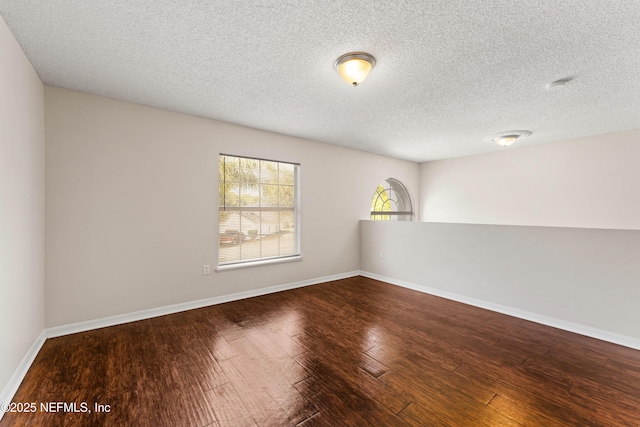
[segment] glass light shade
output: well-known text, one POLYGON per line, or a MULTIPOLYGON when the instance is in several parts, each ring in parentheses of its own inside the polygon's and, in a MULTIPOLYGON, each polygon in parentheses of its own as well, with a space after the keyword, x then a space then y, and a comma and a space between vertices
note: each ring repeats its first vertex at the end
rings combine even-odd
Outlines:
POLYGON ((363 82, 367 77, 372 68, 372 66, 370 62, 366 60, 357 58, 353 58, 346 61, 339 65, 337 69, 344 81, 351 85, 356 86, 363 82))
POLYGON ((367 77, 372 68, 375 66, 376 62, 375 58, 370 54, 363 52, 353 52, 342 55, 338 58, 335 64, 336 68, 343 80, 354 87, 362 83, 367 77))
POLYGON ((531 135, 531 131, 523 130, 511 130, 496 134, 490 135, 483 138, 483 141, 487 142, 494 143, 501 147, 508 147, 518 140, 524 137, 531 135))
POLYGON ((502 147, 507 147, 514 143, 518 138, 520 136, 514 135, 506 135, 508 136, 503 136, 495 140, 496 144, 502 147))

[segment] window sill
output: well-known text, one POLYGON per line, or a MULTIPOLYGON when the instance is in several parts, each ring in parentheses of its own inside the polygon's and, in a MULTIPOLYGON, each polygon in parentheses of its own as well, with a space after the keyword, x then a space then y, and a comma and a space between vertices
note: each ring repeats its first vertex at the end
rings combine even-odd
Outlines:
POLYGON ((302 261, 302 256, 300 255, 286 257, 252 261, 230 264, 224 265, 220 265, 214 270, 217 272, 240 269, 247 268, 264 266, 268 265, 284 263, 302 261))

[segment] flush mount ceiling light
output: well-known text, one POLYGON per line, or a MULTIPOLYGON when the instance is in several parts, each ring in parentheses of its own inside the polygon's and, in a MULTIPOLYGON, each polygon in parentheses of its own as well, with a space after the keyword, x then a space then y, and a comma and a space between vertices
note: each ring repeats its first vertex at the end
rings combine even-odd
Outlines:
POLYGON ((340 56, 336 61, 335 66, 341 77, 349 84, 355 87, 362 83, 367 77, 372 68, 374 67, 376 62, 374 57, 367 53, 361 52, 353 52, 340 56))
POLYGON ((511 145, 520 138, 525 137, 531 135, 531 131, 521 130, 512 130, 503 132, 483 138, 483 141, 496 143, 499 147, 507 147, 511 145))

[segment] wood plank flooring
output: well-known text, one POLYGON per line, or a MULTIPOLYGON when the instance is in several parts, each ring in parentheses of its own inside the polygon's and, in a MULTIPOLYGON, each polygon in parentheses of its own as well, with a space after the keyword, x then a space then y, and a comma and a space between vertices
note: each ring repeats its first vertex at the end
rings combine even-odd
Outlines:
POLYGON ((15 403, 37 403, 35 413, 6 413, 0 426, 270 426, 640 426, 640 351, 627 348, 364 278, 358 277, 47 340, 14 398, 15 403), (85 404, 92 412, 45 412, 40 405, 50 402, 85 404), (109 412, 94 412, 95 404, 108 405, 109 412))

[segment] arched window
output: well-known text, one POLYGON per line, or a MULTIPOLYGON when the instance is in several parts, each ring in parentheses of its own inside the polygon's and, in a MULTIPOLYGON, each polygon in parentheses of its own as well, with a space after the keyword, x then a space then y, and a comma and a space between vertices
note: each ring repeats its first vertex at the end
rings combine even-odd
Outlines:
POLYGON ((371 208, 371 220, 386 220, 411 221, 413 214, 411 201, 408 192, 403 184, 399 181, 390 177, 377 187, 373 196, 371 208))

